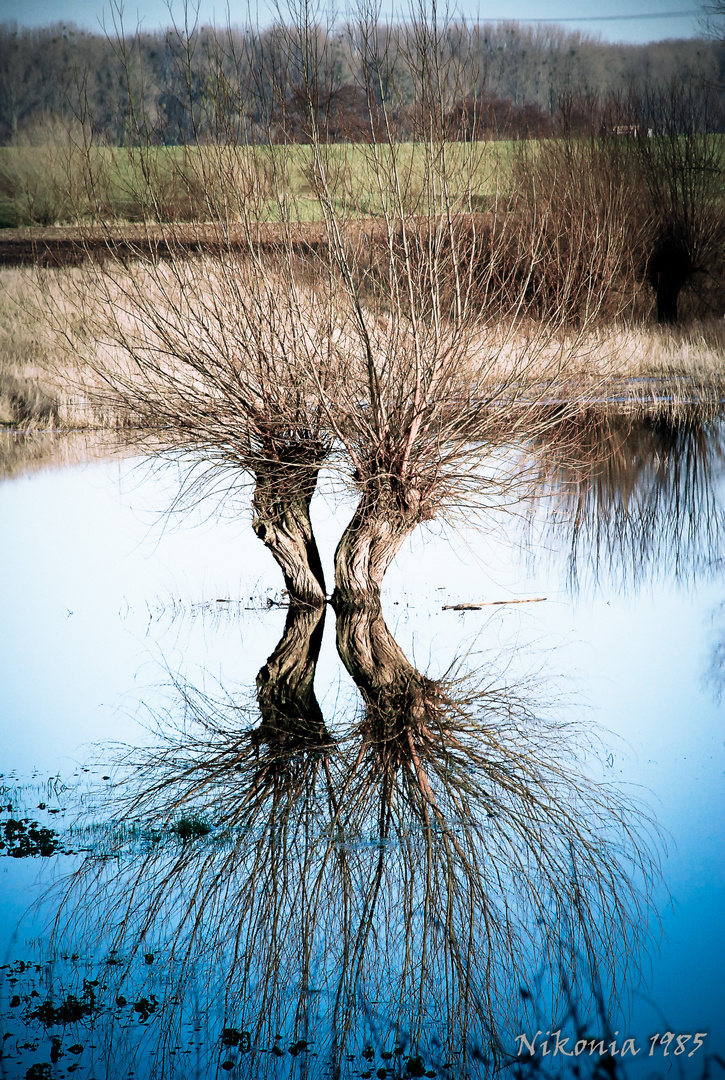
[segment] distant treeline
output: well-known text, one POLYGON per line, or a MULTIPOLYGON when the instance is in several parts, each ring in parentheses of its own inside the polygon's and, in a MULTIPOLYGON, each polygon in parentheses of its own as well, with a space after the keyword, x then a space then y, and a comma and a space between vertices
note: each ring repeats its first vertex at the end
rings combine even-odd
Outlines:
MULTIPOLYGON (((294 82, 303 66, 289 61, 289 29, 215 31, 202 27, 195 36, 191 94, 188 73, 180 70, 179 36, 173 30, 134 34, 122 40, 60 24, 32 30, 4 24, 0 26, 0 144, 43 142, 49 124, 91 118, 94 137, 122 146, 139 130, 139 117, 129 118, 129 103, 137 93, 146 120, 167 143, 184 142, 208 93, 219 93, 218 75, 226 66, 230 79, 246 81, 244 123, 253 142, 287 141, 307 142, 310 90, 294 82), (220 42, 229 63, 219 65, 220 42)), ((697 39, 672 40, 642 45, 611 44, 552 26, 529 28, 513 23, 452 24, 445 27, 444 51, 456 62, 457 84, 447 88, 452 135, 475 138, 485 133, 510 137, 541 136, 549 131, 566 94, 606 96, 626 92, 633 86, 695 76, 722 85, 725 81, 725 44, 697 39)), ((356 27, 344 27, 331 34, 319 30, 325 60, 313 98, 318 122, 330 141, 363 140, 370 134, 370 103, 362 87, 369 83, 352 58, 360 51, 350 47, 356 27)), ((394 97, 402 135, 415 104, 408 89, 406 36, 414 31, 400 26, 380 29, 376 47, 385 54, 389 84, 379 86, 379 94, 394 97)))

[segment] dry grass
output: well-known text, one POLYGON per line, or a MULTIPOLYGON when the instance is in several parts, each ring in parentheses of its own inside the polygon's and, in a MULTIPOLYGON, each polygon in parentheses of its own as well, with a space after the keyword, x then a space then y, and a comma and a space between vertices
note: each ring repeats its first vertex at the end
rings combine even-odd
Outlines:
MULTIPOLYGON (((588 411, 612 411, 635 418, 663 419, 673 423, 691 419, 694 409, 703 421, 714 419, 725 409, 725 321, 711 318, 675 328, 652 325, 595 326, 583 334, 541 336, 537 356, 526 370, 521 399, 528 401, 535 392, 542 408, 579 403, 588 411), (556 380, 551 379, 557 357, 561 357, 556 380), (549 382, 548 395, 541 393, 542 379, 549 382)), ((471 354, 470 391, 484 395, 486 387, 510 378, 510 372, 516 372, 523 334, 522 330, 511 336, 501 327, 493 363, 484 352, 471 354)), ((491 338, 484 343, 491 352, 491 338)))
POLYGON ((534 323, 527 329, 520 326, 512 331, 502 323, 494 333, 479 336, 471 342, 467 374, 461 385, 461 400, 467 405, 479 401, 485 409, 506 403, 512 413, 508 421, 514 441, 519 433, 514 405, 522 412, 532 412, 539 419, 548 412, 556 427, 556 419, 565 409, 570 420, 581 414, 603 418, 610 414, 635 419, 663 420, 669 424, 690 423, 695 414, 702 423, 718 418, 725 409, 725 320, 714 319, 677 327, 633 325, 596 326, 583 333, 548 333, 534 323), (497 388, 505 387, 505 400, 498 401, 497 388))
MULTIPOLYGON (((705 420, 719 414, 725 403, 725 321, 712 319, 680 327, 628 326, 597 327, 577 337, 543 335, 532 325, 529 338, 520 325, 512 335, 505 325, 470 342, 468 375, 460 392, 485 397, 489 387, 511 382, 525 343, 528 366, 519 381, 522 400, 536 393, 541 404, 555 406, 573 398, 630 413, 677 420, 698 408, 705 420), (536 361, 531 363, 533 337, 541 340, 536 361), (542 398, 539 377, 548 379, 550 392, 542 398), (558 366, 554 363, 557 353, 563 358, 558 366), (555 382, 550 377, 555 368, 558 373, 555 382)), ((83 269, 46 270, 0 269, 0 426, 24 430, 66 430, 115 428, 129 425, 129 415, 103 398, 103 387, 93 368, 123 363, 119 355, 101 357, 101 346, 93 340, 83 310, 69 302, 83 269)))
POLYGON ((670 424, 690 419, 694 408, 703 420, 714 419, 725 407, 725 321, 712 319, 680 327, 658 326, 598 329, 589 336, 585 377, 601 379, 601 404, 636 416, 667 420, 670 424))
POLYGON ((129 425, 129 416, 105 404, 98 393, 99 385, 70 346, 69 339, 86 337, 80 313, 63 299, 70 277, 80 271, 68 270, 58 272, 29 269, 1 269, 0 274, 0 426, 24 431, 114 429, 129 425))

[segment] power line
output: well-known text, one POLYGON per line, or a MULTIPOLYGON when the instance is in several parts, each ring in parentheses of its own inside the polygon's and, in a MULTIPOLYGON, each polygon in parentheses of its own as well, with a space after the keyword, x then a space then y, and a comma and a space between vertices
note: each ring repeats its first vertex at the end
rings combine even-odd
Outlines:
POLYGON ((527 23, 567 23, 615 21, 626 21, 642 19, 653 19, 690 17, 700 14, 694 9, 636 14, 593 16, 561 17, 553 16, 547 17, 507 19, 502 21, 513 21, 527 23))

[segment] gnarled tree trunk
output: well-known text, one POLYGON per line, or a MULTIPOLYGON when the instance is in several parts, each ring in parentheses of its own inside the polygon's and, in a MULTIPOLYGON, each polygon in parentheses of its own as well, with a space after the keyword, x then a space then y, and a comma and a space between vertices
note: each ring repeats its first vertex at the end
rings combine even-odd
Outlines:
POLYGON ((437 739, 432 730, 438 728, 444 698, 439 684, 427 678, 411 664, 385 624, 379 604, 368 603, 364 606, 347 606, 338 611, 336 625, 337 647, 341 660, 352 677, 365 702, 366 712, 365 730, 382 763, 393 768, 413 762, 419 785, 423 785, 426 795, 429 789, 421 763, 426 745, 437 739))
POLYGON ((328 744, 331 740, 325 726, 323 715, 314 692, 313 682, 323 635, 325 609, 319 608, 306 610, 292 605, 288 611, 283 637, 257 675, 257 698, 262 720, 253 733, 253 740, 257 746, 263 743, 276 750, 291 752, 301 747, 308 748, 328 744))
POLYGON ((339 610, 349 605, 375 607, 379 605, 381 584, 385 573, 405 539, 425 516, 421 511, 419 492, 412 488, 394 494, 388 482, 379 482, 376 486, 364 492, 353 516, 338 544, 335 555, 335 589, 332 599, 333 606, 339 610))
POLYGON ((310 504, 325 451, 321 448, 304 446, 287 449, 284 460, 276 460, 271 453, 268 461, 255 467, 256 484, 253 499, 253 530, 269 549, 282 571, 291 603, 311 607, 320 607, 326 604, 326 590, 321 561, 312 529, 309 512, 310 504))

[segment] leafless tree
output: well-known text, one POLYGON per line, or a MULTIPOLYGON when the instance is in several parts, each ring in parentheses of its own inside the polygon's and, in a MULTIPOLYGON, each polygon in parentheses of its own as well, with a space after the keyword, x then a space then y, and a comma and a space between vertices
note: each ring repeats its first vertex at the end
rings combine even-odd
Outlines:
MULTIPOLYGON (((522 222, 496 194, 497 175, 484 144, 448 141, 450 107, 465 89, 466 67, 447 46, 445 17, 433 6, 416 8, 405 34, 380 25, 375 8, 363 3, 347 30, 349 62, 368 106, 368 134, 361 144, 330 145, 319 115, 320 78, 334 69, 327 51, 330 39, 305 5, 293 6, 275 30, 283 46, 256 82, 254 65, 237 57, 234 37, 207 39, 205 94, 191 93, 178 147, 170 151, 144 101, 142 71, 131 78, 126 39, 118 38, 128 82, 129 147, 124 156, 95 146, 87 118, 82 122, 87 188, 94 221, 80 221, 89 260, 76 279, 87 340, 75 342, 107 392, 153 434, 157 452, 196 451, 214 468, 232 466, 254 478, 255 529, 281 566, 292 602, 315 605, 325 602, 325 583, 308 516, 320 468, 334 467, 358 498, 357 509, 336 550, 335 604, 377 603, 382 577, 406 535, 421 522, 486 506, 520 488, 521 474, 504 468, 507 448, 548 428, 553 414, 577 413, 591 388, 582 380, 585 332, 598 310, 599 279, 627 255, 611 223, 596 223, 597 273, 584 269, 577 238, 566 244, 561 220, 555 268, 565 285, 542 312, 537 276, 553 220, 549 209, 522 222), (306 108, 306 146, 293 145, 279 122, 293 89, 306 108), (110 211, 112 186, 125 185, 144 220, 134 229, 110 211), (309 183, 309 205, 294 204, 288 181, 291 170, 303 170, 309 183), (266 134, 252 120, 252 103, 268 100, 266 134), (491 212, 475 213, 481 184, 493 191, 491 212), (185 196, 173 206, 167 200, 169 170, 185 196), (405 93, 395 84, 402 54, 407 81, 405 93), (404 97, 407 111, 405 141, 397 132, 404 97), (570 295, 576 289, 579 323, 572 327, 570 295), (182 213, 185 200, 197 206, 195 214, 182 213)), ((190 73, 199 41, 192 27, 179 30, 177 55, 190 73)), ((264 39, 247 35, 245 49, 264 48, 264 39)))
POLYGON ((703 14, 702 16, 703 28, 707 35, 721 41, 725 38, 725 3, 721 0, 701 0, 700 5, 703 14))
POLYGON ((648 196, 654 218, 653 238, 647 261, 647 276, 656 293, 658 321, 673 324, 678 318, 678 299, 685 284, 696 286, 699 278, 722 280, 723 272, 722 252, 725 248, 725 200, 723 196, 723 179, 725 175, 725 152, 722 103, 716 90, 703 81, 692 78, 673 80, 666 86, 649 86, 642 94, 633 96, 632 108, 639 121, 639 136, 636 145, 640 177, 648 196))

